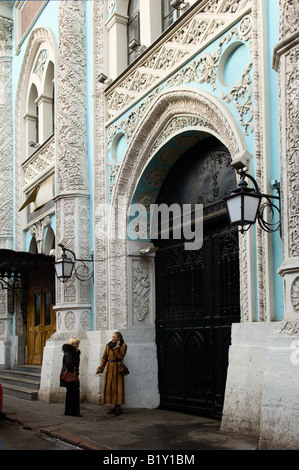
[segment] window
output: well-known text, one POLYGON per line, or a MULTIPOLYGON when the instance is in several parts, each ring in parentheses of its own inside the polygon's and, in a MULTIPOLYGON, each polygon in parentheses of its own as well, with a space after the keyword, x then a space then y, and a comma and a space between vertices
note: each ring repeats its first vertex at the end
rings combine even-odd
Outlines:
POLYGON ((140 7, 139 0, 130 0, 129 4, 128 15, 129 20, 128 21, 128 48, 129 64, 132 63, 139 54, 140 42, 140 7))
POLYGON ((182 15, 185 10, 181 11, 183 10, 173 8, 170 4, 170 0, 162 0, 162 25, 163 31, 164 31, 172 24, 182 15))
POLYGON ((27 96, 26 111, 24 117, 27 150, 26 154, 27 158, 39 148, 54 132, 54 65, 47 46, 44 42, 39 48, 36 53, 30 73, 28 82, 29 92, 27 96))

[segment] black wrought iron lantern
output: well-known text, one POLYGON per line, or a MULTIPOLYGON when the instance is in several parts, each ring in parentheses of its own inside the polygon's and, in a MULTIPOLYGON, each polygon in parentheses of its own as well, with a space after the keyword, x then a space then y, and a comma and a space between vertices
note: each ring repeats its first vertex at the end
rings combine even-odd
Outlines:
POLYGON ((73 275, 78 279, 82 281, 86 281, 90 280, 93 276, 93 269, 90 271, 86 263, 93 263, 93 255, 90 260, 82 259, 77 259, 75 253, 68 249, 63 246, 59 245, 62 249, 62 254, 60 258, 54 263, 55 266, 56 276, 61 282, 65 282, 69 280, 73 275), (70 253, 71 257, 67 256, 66 252, 70 253))
POLYGON ((68 258, 65 252, 64 248, 60 259, 57 260, 54 264, 57 278, 61 281, 64 282, 71 278, 72 276, 73 271, 75 262, 70 258, 68 258))
POLYGON ((233 225, 241 227, 241 234, 246 231, 258 220, 259 223, 262 229, 268 232, 273 232, 280 229, 280 204, 278 208, 270 199, 277 199, 280 203, 279 182, 274 187, 278 192, 278 196, 263 194, 260 191, 256 180, 250 175, 243 170, 240 173, 240 181, 237 189, 233 190, 228 197, 224 198, 226 205, 231 225, 233 225), (249 179, 253 182, 254 188, 249 188, 245 178, 249 179), (279 219, 274 221, 275 212, 279 213, 279 219))

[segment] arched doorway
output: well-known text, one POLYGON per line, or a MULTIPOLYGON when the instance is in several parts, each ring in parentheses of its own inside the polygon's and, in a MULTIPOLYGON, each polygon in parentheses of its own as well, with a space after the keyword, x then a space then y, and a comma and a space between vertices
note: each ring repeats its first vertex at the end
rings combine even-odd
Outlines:
POLYGON ((203 244, 201 249, 190 251, 184 249, 184 240, 170 239, 159 239, 154 241, 158 249, 155 262, 156 280, 156 337, 158 352, 159 384, 161 407, 213 417, 221 417, 223 405, 231 330, 231 324, 240 321, 239 285, 239 248, 237 231, 229 226, 226 210, 222 199, 236 186, 235 172, 231 165, 231 157, 226 147, 215 138, 211 137, 203 140, 194 145, 182 155, 167 176, 158 195, 157 204, 165 203, 169 206, 173 204, 204 204, 203 244))

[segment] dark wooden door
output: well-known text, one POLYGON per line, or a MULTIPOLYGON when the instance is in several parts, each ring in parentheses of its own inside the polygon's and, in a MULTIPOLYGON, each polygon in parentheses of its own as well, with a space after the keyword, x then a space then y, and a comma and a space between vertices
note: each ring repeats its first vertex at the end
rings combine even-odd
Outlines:
POLYGON ((190 149, 173 169, 164 184, 159 194, 158 203, 204 203, 203 246, 198 250, 185 250, 183 240, 155 240, 159 249, 156 254, 156 337, 158 350, 159 384, 161 400, 161 407, 213 417, 220 417, 222 412, 228 361, 228 353, 231 337, 231 324, 240 320, 239 294, 239 257, 238 232, 230 227, 222 198, 235 186, 235 176, 228 151, 213 138, 190 149))

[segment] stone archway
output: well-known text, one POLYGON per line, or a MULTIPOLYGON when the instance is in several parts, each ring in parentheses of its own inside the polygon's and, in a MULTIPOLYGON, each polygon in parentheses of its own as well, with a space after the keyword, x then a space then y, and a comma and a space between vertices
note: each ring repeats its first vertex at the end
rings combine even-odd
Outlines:
MULTIPOLYGON (((232 158, 232 164, 236 169, 245 166, 249 166, 251 156, 247 151, 240 130, 225 105, 209 94, 201 91, 180 90, 180 91, 162 93, 152 105, 150 110, 145 114, 143 120, 137 126, 119 170, 112 197, 109 230, 109 251, 111 280, 110 287, 110 324, 112 328, 127 328, 130 323, 128 315, 132 286, 127 286, 128 261, 127 232, 127 210, 133 199, 134 193, 141 175, 157 150, 166 140, 188 128, 213 135, 219 139, 228 149, 232 158), (183 121, 179 122, 181 117, 186 117, 183 121)), ((246 286, 247 269, 244 254, 240 259, 240 269, 242 273, 244 283, 246 286)), ((246 317, 246 293, 243 292, 244 301, 241 307, 242 312, 246 317)), ((152 296, 153 285, 149 289, 149 297, 152 296)), ((138 263, 139 268, 145 263, 140 259, 138 263)), ((240 254, 246 252, 242 248, 243 239, 240 248, 240 254)), ((133 279, 134 275, 129 273, 129 280, 133 279)), ((149 283, 151 277, 149 273, 149 283)))

